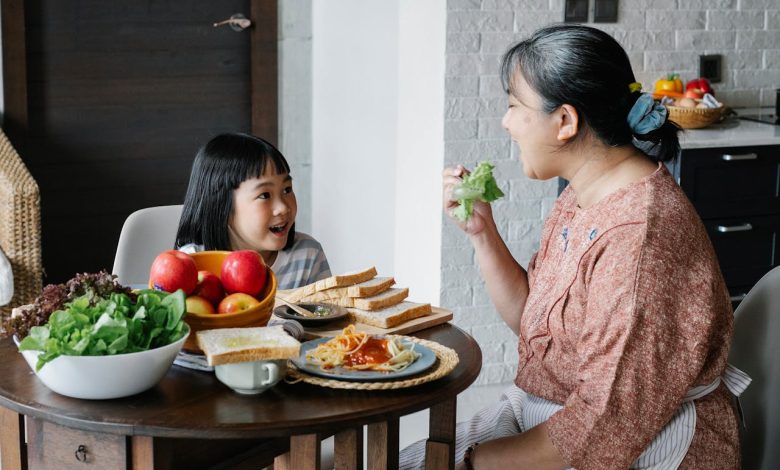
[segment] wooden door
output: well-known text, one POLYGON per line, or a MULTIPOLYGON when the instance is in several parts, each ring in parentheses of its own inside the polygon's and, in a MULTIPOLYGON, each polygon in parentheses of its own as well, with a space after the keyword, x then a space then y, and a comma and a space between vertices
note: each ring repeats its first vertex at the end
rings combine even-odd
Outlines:
POLYGON ((41 189, 43 262, 47 282, 63 282, 76 273, 111 269, 119 233, 126 216, 141 207, 182 203, 191 165, 198 147, 216 133, 228 131, 252 132, 275 142, 277 138, 277 9, 275 0, 2 0, 5 106, 4 126, 41 189), (248 30, 239 31, 212 25, 239 12, 254 22, 248 30))

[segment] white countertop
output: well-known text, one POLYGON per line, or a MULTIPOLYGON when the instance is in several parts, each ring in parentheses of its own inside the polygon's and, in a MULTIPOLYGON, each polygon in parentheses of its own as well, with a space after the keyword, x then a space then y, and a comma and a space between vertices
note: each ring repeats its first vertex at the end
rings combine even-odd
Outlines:
MULTIPOLYGON (((780 145, 780 125, 775 125, 759 122, 742 120, 732 117, 721 123, 712 125, 702 129, 689 129, 679 135, 682 149, 744 146, 773 145, 780 145)), ((775 109, 765 108, 735 108, 735 111, 741 115, 748 114, 773 114, 775 109)))

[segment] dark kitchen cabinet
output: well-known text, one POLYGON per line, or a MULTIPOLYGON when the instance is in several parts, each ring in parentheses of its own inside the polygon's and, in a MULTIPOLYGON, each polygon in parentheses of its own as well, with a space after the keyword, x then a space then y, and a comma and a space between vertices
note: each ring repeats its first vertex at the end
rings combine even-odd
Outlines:
POLYGON ((738 302, 763 275, 777 265, 780 246, 780 145, 752 146, 691 149, 684 149, 680 157, 668 167, 701 216, 717 254, 723 274, 733 301, 738 302))

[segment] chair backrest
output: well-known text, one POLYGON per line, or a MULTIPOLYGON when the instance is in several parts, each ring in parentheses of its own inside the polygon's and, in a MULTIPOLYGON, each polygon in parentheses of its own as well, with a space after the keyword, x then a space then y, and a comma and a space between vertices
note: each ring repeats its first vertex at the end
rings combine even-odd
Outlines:
POLYGON ((0 246, 8 260, 13 276, 13 296, 7 304, 0 307, 0 320, 10 315, 12 308, 31 303, 41 294, 43 274, 41 244, 40 195, 38 186, 21 158, 3 132, 0 129, 0 246))
POLYGON ((119 239, 112 272, 118 276, 118 281, 125 285, 144 284, 148 282, 150 266, 160 252, 174 248, 177 229, 183 205, 172 205, 144 208, 129 215, 122 228, 119 239))
POLYGON ((780 469, 780 267, 776 267, 759 280, 735 311, 735 331, 729 360, 732 364, 750 375, 752 382, 740 399, 744 411, 746 426, 741 438, 743 468, 747 470, 758 469, 780 469))

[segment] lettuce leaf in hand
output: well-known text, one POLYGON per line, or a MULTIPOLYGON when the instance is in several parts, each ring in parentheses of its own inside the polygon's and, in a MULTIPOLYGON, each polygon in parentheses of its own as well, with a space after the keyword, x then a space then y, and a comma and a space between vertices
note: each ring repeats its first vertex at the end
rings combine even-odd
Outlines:
POLYGON ((144 290, 139 293, 135 304, 126 293, 114 293, 92 305, 88 295, 80 297, 65 305, 65 309, 54 312, 45 325, 31 327, 30 334, 19 343, 19 351, 29 350, 41 351, 36 366, 38 371, 48 362, 61 355, 88 356, 123 354, 157 348, 177 341, 184 335, 185 294, 180 290, 172 294, 151 290, 144 290))
POLYGON ((488 162, 481 162, 477 166, 471 173, 463 177, 463 181, 458 187, 453 190, 453 196, 460 205, 451 212, 458 220, 465 222, 470 218, 473 213, 473 204, 475 200, 479 200, 488 203, 492 202, 505 195, 499 188, 493 175, 494 166, 488 162))

